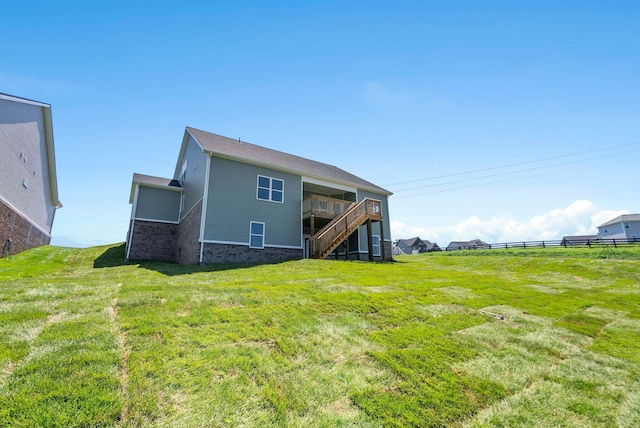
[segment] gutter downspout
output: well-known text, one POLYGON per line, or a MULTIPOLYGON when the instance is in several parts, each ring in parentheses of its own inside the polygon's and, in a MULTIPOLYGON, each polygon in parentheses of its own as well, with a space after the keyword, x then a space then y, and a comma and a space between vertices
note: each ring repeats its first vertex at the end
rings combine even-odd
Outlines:
POLYGON ((208 153, 207 162, 206 172, 205 177, 205 182, 204 193, 202 202, 203 206, 202 207, 200 229, 200 234, 199 238, 200 242, 200 251, 199 262, 202 266, 203 262, 204 240, 204 232, 208 199, 208 195, 210 175, 211 158, 211 154, 208 153))
POLYGON ((132 243, 132 239, 134 230, 135 220, 134 220, 137 209, 138 195, 139 187, 139 183, 136 183, 136 185, 134 197, 134 201, 131 214, 130 220, 131 228, 129 237, 128 241, 127 252, 125 257, 125 261, 129 261, 129 259, 132 243))

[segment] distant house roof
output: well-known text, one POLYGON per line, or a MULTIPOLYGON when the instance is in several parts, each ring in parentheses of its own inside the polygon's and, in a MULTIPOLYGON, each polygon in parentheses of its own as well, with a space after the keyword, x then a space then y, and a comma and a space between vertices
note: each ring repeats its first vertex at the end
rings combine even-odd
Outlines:
POLYGON ((133 174, 132 185, 130 195, 130 199, 129 203, 133 203, 135 195, 135 188, 136 184, 140 184, 156 188, 165 188, 169 190, 181 190, 181 185, 175 180, 165 178, 135 173, 133 174))
POLYGON ((43 108, 44 112, 45 141, 46 149, 46 156, 48 169, 50 193, 53 205, 57 208, 61 208, 62 204, 59 199, 55 155, 53 132, 52 123, 51 105, 49 104, 20 97, 0 92, 0 99, 4 99, 6 100, 39 106, 43 108))
POLYGON ((577 235, 575 236, 564 236, 562 240, 564 243, 579 244, 586 244, 587 242, 591 242, 596 241, 599 239, 598 235, 577 235))
POLYGON ((410 247, 417 246, 421 241, 419 237, 415 237, 415 238, 404 239, 400 239, 399 238, 398 243, 401 243, 408 247, 410 247))
POLYGON ((448 248, 470 248, 477 247, 475 248, 489 247, 489 244, 488 244, 483 241, 479 239, 473 239, 475 240, 467 241, 451 241, 447 247, 448 248))
POLYGON ((623 222, 634 221, 640 221, 640 214, 625 214, 617 217, 599 226, 596 228, 600 228, 604 227, 623 222))
MULTIPOLYGON (((363 179, 334 166, 296 156, 275 150, 266 148, 193 128, 187 126, 186 131, 202 146, 203 150, 220 156, 244 161, 313 177, 322 178, 344 183, 358 188, 388 195, 393 193, 363 179)), ((186 133, 181 152, 181 157, 186 145, 186 133)))

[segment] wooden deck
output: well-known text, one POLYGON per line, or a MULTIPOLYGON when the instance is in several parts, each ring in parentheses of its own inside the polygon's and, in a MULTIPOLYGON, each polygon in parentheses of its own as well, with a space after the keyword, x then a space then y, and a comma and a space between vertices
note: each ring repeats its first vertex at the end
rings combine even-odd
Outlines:
POLYGON ((312 216, 325 219, 333 219, 347 210, 354 202, 316 195, 309 196, 303 200, 303 220, 312 216))

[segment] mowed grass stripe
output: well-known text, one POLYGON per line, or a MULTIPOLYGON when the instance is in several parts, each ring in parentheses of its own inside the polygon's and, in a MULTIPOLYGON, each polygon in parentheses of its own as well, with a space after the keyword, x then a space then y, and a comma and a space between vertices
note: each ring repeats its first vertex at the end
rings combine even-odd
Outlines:
POLYGON ((637 426, 640 421, 640 273, 640 251, 626 247, 618 259, 604 259, 599 249, 494 250, 402 257, 392 264, 306 260, 269 265, 181 266, 160 262, 124 263, 122 245, 81 250, 46 247, 22 253, 9 262, 0 259, 0 426, 530 426, 637 426))

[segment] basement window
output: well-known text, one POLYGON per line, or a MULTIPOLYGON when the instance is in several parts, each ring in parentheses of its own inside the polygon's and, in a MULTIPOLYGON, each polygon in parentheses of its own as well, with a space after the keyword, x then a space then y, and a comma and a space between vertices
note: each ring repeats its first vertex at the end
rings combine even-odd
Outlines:
POLYGON ((250 224, 250 235, 249 248, 256 248, 260 249, 264 248, 265 223, 261 222, 257 222, 251 221, 250 224))
POLYGON ((379 256, 381 255, 380 240, 380 236, 376 235, 373 235, 372 238, 373 255, 375 256, 379 256))

